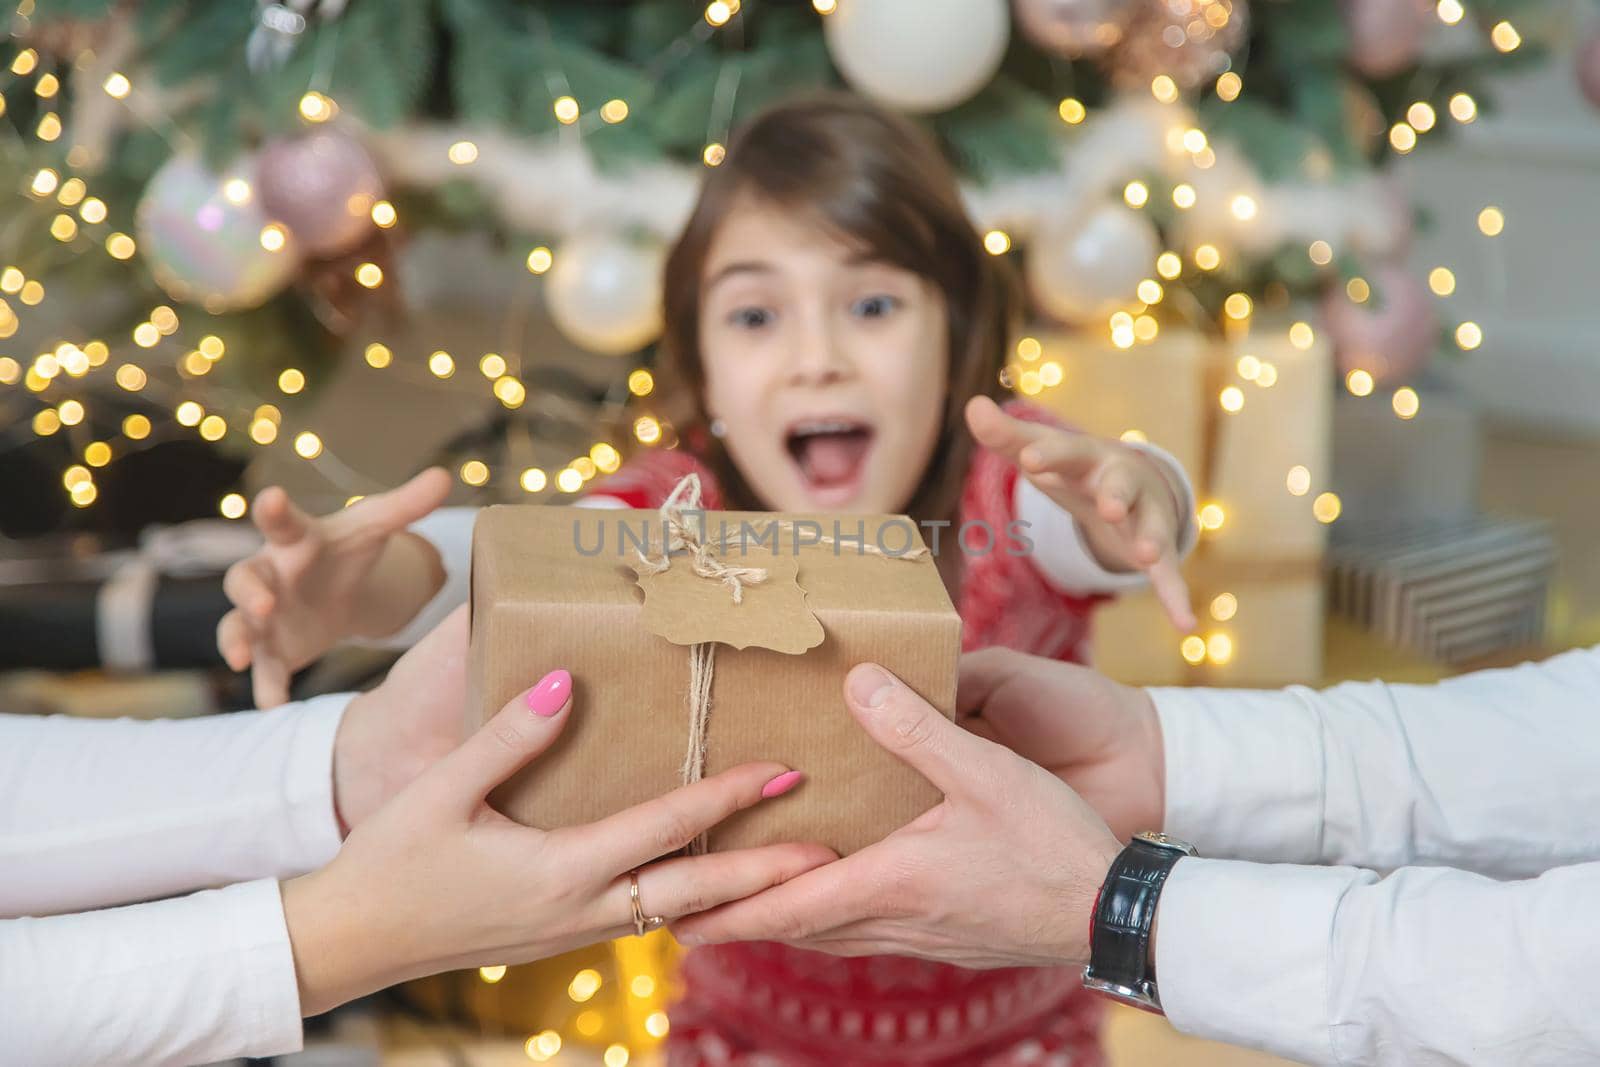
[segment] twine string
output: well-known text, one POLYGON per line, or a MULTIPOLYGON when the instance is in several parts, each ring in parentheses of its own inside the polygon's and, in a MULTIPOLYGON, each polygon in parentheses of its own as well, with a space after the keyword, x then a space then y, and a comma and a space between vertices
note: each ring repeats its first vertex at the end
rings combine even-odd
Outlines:
MULTIPOLYGON (((702 511, 702 485, 697 473, 686 474, 657 511, 663 526, 663 544, 660 556, 653 558, 641 549, 635 549, 641 564, 649 573, 658 574, 669 570, 673 553, 687 553, 695 575, 717 581, 729 589, 734 604, 742 604, 745 586, 764 583, 770 575, 766 568, 730 565, 724 562, 702 535, 704 530, 690 520, 689 513, 702 511)), ((712 699, 715 642, 701 642, 690 645, 689 682, 686 698, 689 719, 687 747, 681 769, 681 781, 685 786, 701 780, 704 774, 712 699)), ((916 559, 929 554, 925 545, 895 555, 862 540, 852 542, 862 552, 889 558, 916 559)), ((701 833, 686 847, 691 856, 707 852, 707 834, 701 833)), ((837 546, 842 540, 819 534, 815 544, 837 546)), ((779 530, 796 531, 798 525, 788 520, 778 520, 779 530)))

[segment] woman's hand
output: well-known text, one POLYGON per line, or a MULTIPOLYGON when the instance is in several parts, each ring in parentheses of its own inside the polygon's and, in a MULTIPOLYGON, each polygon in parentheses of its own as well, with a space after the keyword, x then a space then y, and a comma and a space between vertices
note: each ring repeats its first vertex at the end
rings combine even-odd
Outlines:
POLYGON ((1000 648, 989 648, 962 655, 957 702, 959 722, 969 730, 999 743, 1060 777, 1104 818, 1119 839, 1126 840, 1138 832, 1162 829, 1165 803, 1165 751, 1160 721, 1148 693, 1113 682, 1088 668, 1000 648))
POLYGON ((692 944, 739 940, 775 940, 842 955, 891 954, 918 956, 974 967, 1087 963, 1090 920, 1094 899, 1121 845, 1093 810, 1056 776, 1000 746, 961 729, 878 666, 857 666, 846 679, 846 703, 873 739, 920 772, 946 794, 942 803, 880 842, 756 896, 674 924, 679 940, 692 944))
POLYGON ((450 479, 444 470, 432 467, 399 487, 322 518, 312 518, 295 506, 279 486, 261 491, 254 503, 251 516, 267 541, 256 554, 231 566, 223 586, 234 607, 218 624, 218 647, 227 664, 236 671, 251 667, 256 706, 267 709, 287 701, 290 675, 349 637, 385 637, 403 628, 443 585, 445 574, 436 548, 405 528, 438 507, 449 493, 450 479))
POLYGON ((1012 417, 988 397, 978 396, 966 404, 967 423, 977 442, 1015 463, 1024 477, 1074 518, 1084 538, 1101 565, 1111 570, 1144 572, 1168 616, 1179 630, 1190 631, 1197 624, 1179 567, 1179 541, 1188 527, 1189 517, 1180 513, 1179 495, 1164 472, 1148 456, 1123 444, 1012 417))
POLYGON ((571 677, 557 670, 501 710, 468 740, 424 772, 372 817, 356 827, 327 868, 283 883, 283 897, 304 1014, 311 1015, 404 980, 450 969, 525 962, 633 932, 628 871, 638 868, 640 900, 648 915, 674 919, 772 887, 835 858, 823 846, 794 844, 661 860, 733 813, 785 792, 799 778, 779 763, 754 763, 737 767, 589 825, 544 831, 518 825, 488 806, 487 794, 555 742, 570 713, 571 677))

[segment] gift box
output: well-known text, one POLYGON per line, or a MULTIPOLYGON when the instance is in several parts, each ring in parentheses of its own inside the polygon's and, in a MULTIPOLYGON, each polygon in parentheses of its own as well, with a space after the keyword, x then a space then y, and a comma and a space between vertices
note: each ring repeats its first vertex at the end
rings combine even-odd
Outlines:
POLYGON ((15 543, 0 553, 0 670, 23 668, 70 670, 98 668, 124 672, 215 667, 222 664, 216 645, 216 625, 231 607, 222 585, 226 568, 258 547, 260 538, 250 528, 220 521, 205 520, 146 531, 137 548, 96 552, 77 542, 15 543))
POLYGON ((23 668, 74 670, 104 667, 118 670, 187 669, 222 665, 215 641, 218 623, 230 607, 219 575, 203 577, 140 576, 140 583, 130 595, 139 599, 120 613, 115 598, 126 587, 109 580, 51 578, 36 582, 8 583, 0 587, 0 670, 23 668))
POLYGON ((479 513, 473 537, 470 704, 482 722, 551 668, 567 668, 574 679, 574 714, 560 739, 536 764, 501 787, 492 799, 499 809, 521 822, 545 828, 586 823, 748 760, 777 760, 806 773, 805 785, 780 803, 755 806, 717 826, 703 845, 714 851, 787 841, 818 841, 845 855, 877 840, 938 803, 937 790, 866 736, 843 703, 842 682, 851 666, 868 660, 884 665, 946 715, 953 715, 961 624, 915 524, 903 517, 703 512, 690 507, 663 512, 531 506, 496 506, 479 513))

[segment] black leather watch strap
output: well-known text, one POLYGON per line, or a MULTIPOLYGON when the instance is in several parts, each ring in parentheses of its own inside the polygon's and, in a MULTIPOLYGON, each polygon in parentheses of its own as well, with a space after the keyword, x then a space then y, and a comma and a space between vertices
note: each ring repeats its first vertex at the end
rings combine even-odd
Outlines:
POLYGON ((1153 971, 1149 964, 1149 945, 1160 893, 1176 861, 1195 852, 1191 847, 1156 834, 1137 835, 1113 861, 1098 896, 1092 924, 1090 965, 1085 974, 1086 985, 1137 1005, 1158 1010, 1160 1006, 1153 971))

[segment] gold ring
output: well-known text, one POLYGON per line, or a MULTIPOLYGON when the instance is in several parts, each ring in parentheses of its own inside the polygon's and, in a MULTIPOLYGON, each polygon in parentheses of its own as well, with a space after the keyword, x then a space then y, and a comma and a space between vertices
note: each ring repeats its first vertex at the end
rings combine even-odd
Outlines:
POLYGON ((630 900, 633 925, 637 936, 643 936, 647 931, 655 929, 665 924, 666 920, 659 916, 646 916, 641 903, 638 878, 638 869, 628 871, 630 886, 630 900))

